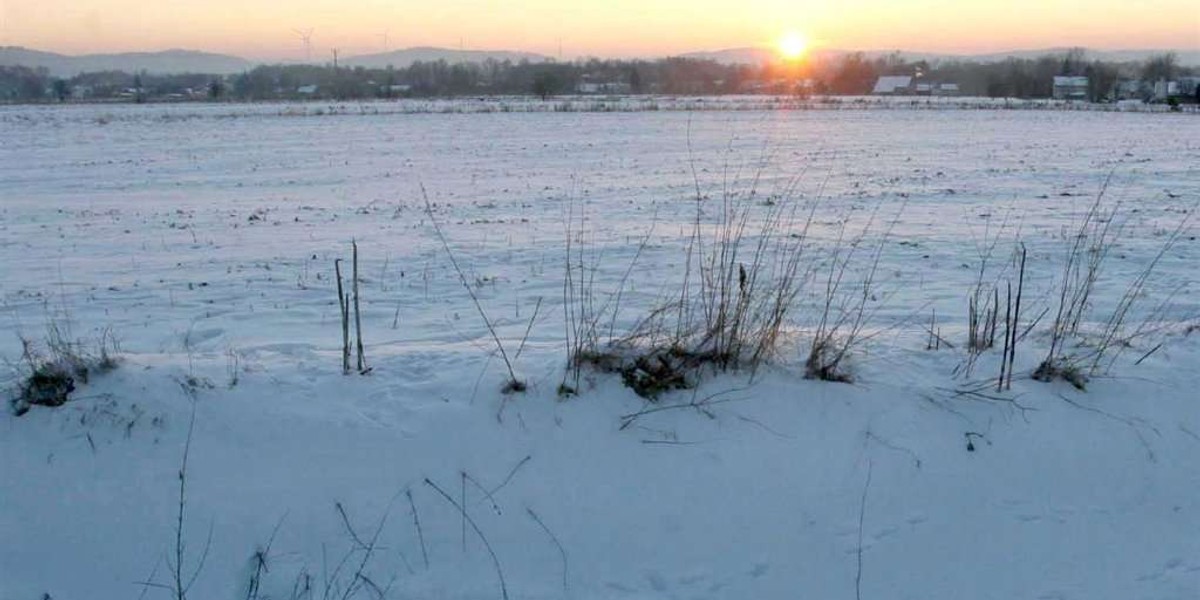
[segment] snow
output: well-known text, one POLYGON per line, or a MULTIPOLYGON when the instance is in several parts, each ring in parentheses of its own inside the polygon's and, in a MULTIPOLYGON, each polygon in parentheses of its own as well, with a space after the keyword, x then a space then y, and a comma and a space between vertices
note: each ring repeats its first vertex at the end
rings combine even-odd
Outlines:
POLYGON ((434 484, 463 506, 493 548, 511 598, 1191 598, 1200 590, 1199 410, 1192 391, 1200 344, 1188 331, 1200 311, 1194 268, 1200 255, 1193 224, 1161 260, 1138 315, 1158 309, 1164 334, 1141 339, 1084 392, 1026 377, 1045 355, 1047 319, 1019 346, 1013 391, 982 397, 958 392, 997 373, 994 351, 963 377, 966 297, 988 238, 1001 234, 993 262, 1005 265, 1018 238, 1029 248, 1028 319, 1049 306, 1071 232, 1111 171, 1107 205, 1120 202, 1121 232, 1096 291, 1095 327, 1200 197, 1199 154, 1192 115, 1033 110, 751 110, 589 112, 477 109, 474 102, 444 102, 427 111, 407 105, 213 105, 0 108, 0 357, 9 362, 0 386, 13 387, 20 373, 21 335, 41 340, 50 321, 93 343, 107 329, 120 341, 122 366, 87 383, 66 406, 0 417, 0 598, 168 597, 179 506, 179 470, 192 418, 183 531, 185 579, 210 545, 189 598, 247 598, 256 554, 271 540, 258 598, 326 597, 327 588, 356 582, 355 596, 463 598, 501 597, 500 581, 486 546, 434 484), (599 296, 614 292, 648 230, 649 240, 630 276, 614 328, 623 332, 681 283, 699 181, 704 219, 711 220, 727 188, 747 199, 819 203, 811 234, 817 258, 833 246, 842 221, 854 231, 877 219, 865 244, 883 243, 868 342, 853 357, 854 385, 804 380, 804 354, 821 285, 806 286, 779 357, 763 371, 715 376, 649 406, 612 375, 590 374, 579 397, 557 399, 566 359, 562 299, 566 219, 584 219, 583 239, 599 296), (333 260, 348 257, 354 239, 362 259, 363 328, 370 374, 342 376, 333 260), (501 395, 505 369, 425 214, 422 184, 454 252, 511 355, 530 331, 514 367, 530 383, 527 394, 501 395), (925 349, 933 311, 950 348, 925 349), (681 406, 624 420, 646 407, 681 406), (295 593, 307 574, 312 593, 295 593), (379 534, 365 564, 363 547, 379 534))

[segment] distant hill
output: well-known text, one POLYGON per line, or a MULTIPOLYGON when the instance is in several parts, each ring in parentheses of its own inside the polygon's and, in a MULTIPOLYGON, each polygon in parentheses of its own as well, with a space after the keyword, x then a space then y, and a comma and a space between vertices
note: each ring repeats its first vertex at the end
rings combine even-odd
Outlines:
MULTIPOLYGON (((1143 61, 1152 56, 1173 50, 1154 49, 1107 50, 1085 49, 1087 60, 1097 59, 1109 62, 1132 62, 1143 61)), ((1021 58, 1035 58, 1049 54, 1062 54, 1071 49, 1066 47, 1032 50, 1020 50, 1007 52, 960 57, 985 62, 999 62, 1010 57, 1021 58)), ((1200 50, 1192 50, 1182 51, 1174 50, 1179 64, 1186 66, 1200 66, 1200 50)))
POLYGON ((157 74, 178 73, 232 74, 254 67, 254 63, 234 56, 187 50, 175 49, 157 52, 146 52, 84 55, 72 56, 17 47, 0 47, 0 65, 20 65, 34 68, 45 67, 53 76, 68 77, 84 72, 115 70, 130 72, 144 71, 157 74))
POLYGON ((702 51, 686 53, 678 55, 679 58, 684 58, 700 60, 711 60, 721 64, 731 65, 735 64, 758 65, 778 60, 778 53, 771 49, 762 47, 748 47, 744 48, 736 48, 712 51, 702 51))
MULTIPOLYGON (((144 71, 157 74, 181 73, 236 74, 252 68, 260 63, 231 55, 176 49, 162 51, 80 55, 74 56, 10 46, 0 48, 0 65, 18 65, 36 68, 44 67, 55 77, 69 77, 82 72, 117 70, 128 72, 144 71)), ((419 61, 426 62, 442 60, 450 63, 482 62, 488 59, 517 62, 524 60, 539 62, 550 60, 547 56, 530 52, 471 50, 460 50, 430 47, 415 47, 388 52, 354 56, 342 60, 341 64, 352 67, 385 68, 390 65, 401 69, 419 61)), ((1068 48, 1048 48, 973 55, 959 55, 942 53, 897 51, 906 60, 998 62, 1010 57, 1034 58, 1050 54, 1062 54, 1068 48)), ((761 64, 780 60, 774 49, 766 47, 747 47, 712 51, 693 52, 677 55, 684 58, 713 60, 725 64, 761 64)), ((1087 58, 1121 62, 1141 61, 1164 50, 1088 50, 1087 58)), ((1176 51, 1180 66, 1200 66, 1200 50, 1176 51)), ((815 49, 810 55, 818 59, 835 59, 851 52, 845 49, 815 49)), ((895 52, 875 50, 863 52, 868 57, 889 55, 895 52)))
MULTIPOLYGON (((1065 53, 1069 48, 1064 47, 979 54, 955 54, 909 51, 891 51, 875 50, 862 52, 865 56, 872 58, 896 53, 906 60, 948 61, 955 60, 986 63, 1003 61, 1011 57, 1023 59, 1065 53)), ((724 64, 744 64, 755 65, 779 61, 778 55, 773 49, 764 47, 750 47, 710 51, 694 52, 678 55, 685 58, 712 60, 724 64)), ((1086 49, 1087 58, 1115 62, 1131 62, 1142 61, 1153 55, 1162 53, 1168 50, 1098 50, 1086 49)), ((1191 50, 1187 51, 1175 51, 1180 65, 1189 66, 1200 66, 1200 51, 1191 50)), ((848 50, 834 49, 817 49, 812 54, 819 58, 836 58, 852 52, 848 50)))
POLYGON ((368 68, 385 68, 389 65, 398 68, 405 68, 416 62, 429 62, 443 60, 449 63, 482 62, 488 59, 517 62, 524 60, 532 62, 542 62, 550 59, 546 56, 527 52, 470 50, 458 50, 430 47, 416 47, 381 53, 355 56, 340 61, 347 66, 360 66, 368 68))
MULTIPOLYGON (((677 55, 682 58, 709 60, 728 65, 738 64, 755 65, 779 62, 781 58, 775 49, 767 47, 746 47, 712 51, 693 52, 677 55)), ((811 49, 807 54, 807 58, 820 60, 835 59, 853 52, 849 50, 826 48, 811 49)), ((873 51, 864 51, 864 55, 870 58, 881 55, 891 54, 893 52, 873 51)), ((910 53, 900 52, 905 57, 916 56, 916 53, 910 53)))

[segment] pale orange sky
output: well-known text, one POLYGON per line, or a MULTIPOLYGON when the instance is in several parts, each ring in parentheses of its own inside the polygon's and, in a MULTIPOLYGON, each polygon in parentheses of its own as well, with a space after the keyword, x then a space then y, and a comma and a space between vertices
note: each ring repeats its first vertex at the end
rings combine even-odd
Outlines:
POLYGON ((313 28, 314 60, 336 46, 346 55, 383 51, 386 31, 388 50, 419 45, 532 51, 556 56, 560 37, 564 56, 657 56, 683 52, 770 44, 787 30, 798 30, 819 46, 847 49, 897 49, 968 53, 1075 45, 1097 48, 1149 48, 1200 49, 1200 3, 1195 0, 979 0, 616 0, 573 2, 566 0, 405 0, 0 0, 0 45, 17 45, 69 54, 183 48, 229 53, 257 59, 296 59, 305 56, 296 28, 313 28))

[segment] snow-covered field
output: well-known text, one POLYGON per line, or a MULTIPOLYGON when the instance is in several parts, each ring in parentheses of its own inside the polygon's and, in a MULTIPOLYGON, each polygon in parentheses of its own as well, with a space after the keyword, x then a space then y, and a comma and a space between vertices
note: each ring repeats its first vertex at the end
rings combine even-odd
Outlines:
POLYGON ((384 103, 324 110, 294 105, 0 107, 0 355, 6 400, 23 377, 21 336, 41 343, 48 324, 91 346, 110 333, 119 342, 121 366, 80 386, 66 406, 0 414, 0 599, 172 598, 177 561, 190 598, 872 598, 1184 599, 1200 596, 1200 418, 1195 372, 1200 363, 1197 226, 1188 221, 1200 195, 1200 128, 1194 115, 1002 110, 704 111, 563 112, 454 110, 380 110, 384 103), (568 223, 599 304, 622 293, 611 327, 617 336, 681 290, 697 213, 706 232, 727 199, 756 215, 781 205, 813 210, 801 290, 777 356, 751 379, 747 372, 713 376, 651 404, 624 387, 618 375, 585 372, 579 396, 558 398, 567 358, 563 292, 568 223), (1085 391, 1028 378, 1046 353, 1064 261, 1079 223, 1111 173, 1103 207, 1116 210, 1114 234, 1082 331, 1097 331, 1170 238, 1130 317, 1129 330, 1150 324, 1085 391), (851 355, 852 385, 805 380, 804 365, 833 256, 865 230, 844 280, 852 292, 881 250, 866 308, 868 340, 851 355), (971 393, 998 373, 997 349, 966 372, 967 297, 992 244, 986 281, 1015 281, 1011 258, 1019 241, 1028 249, 1022 327, 1012 391, 971 393), (334 260, 349 259, 352 239, 360 249, 362 326, 370 374, 343 376, 334 260), (422 185, 443 233, 529 391, 502 395, 507 370, 426 213, 422 185), (179 472, 191 423, 181 541, 179 472), (928 350, 931 322, 946 342, 928 350))

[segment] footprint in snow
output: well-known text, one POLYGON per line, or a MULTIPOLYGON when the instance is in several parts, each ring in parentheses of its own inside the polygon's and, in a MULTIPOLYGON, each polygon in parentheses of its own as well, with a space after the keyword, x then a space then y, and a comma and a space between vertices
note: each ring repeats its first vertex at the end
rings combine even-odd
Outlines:
POLYGON ((648 572, 646 576, 647 581, 652 589, 657 592, 664 592, 669 588, 664 578, 658 572, 648 572))
POLYGON ((856 525, 855 527, 843 527, 835 531, 835 535, 839 537, 857 537, 859 531, 856 525))
POLYGON ((896 527, 886 527, 873 535, 872 538, 877 541, 881 541, 897 533, 900 530, 896 527))
POLYGON ((627 594, 633 593, 635 591, 633 589, 620 583, 616 582, 609 582, 605 584, 605 587, 611 590, 622 593, 627 594))
POLYGON ((677 533, 683 530, 683 523, 676 515, 664 515, 661 519, 661 526, 664 531, 668 533, 677 533))
POLYGON ((212 328, 210 329, 192 330, 185 335, 185 339, 187 344, 194 347, 224 335, 224 330, 219 328, 212 328))
POLYGON ((1139 582, 1155 581, 1159 580, 1181 570, 1188 573, 1200 570, 1200 567, 1184 568, 1185 566, 1183 559, 1178 557, 1174 557, 1166 561, 1161 568, 1155 572, 1142 574, 1135 579, 1139 582))
POLYGON ((397 399, 403 397, 404 388, 392 385, 394 386, 388 386, 380 390, 372 392, 368 395, 368 402, 374 402, 385 401, 397 399))

